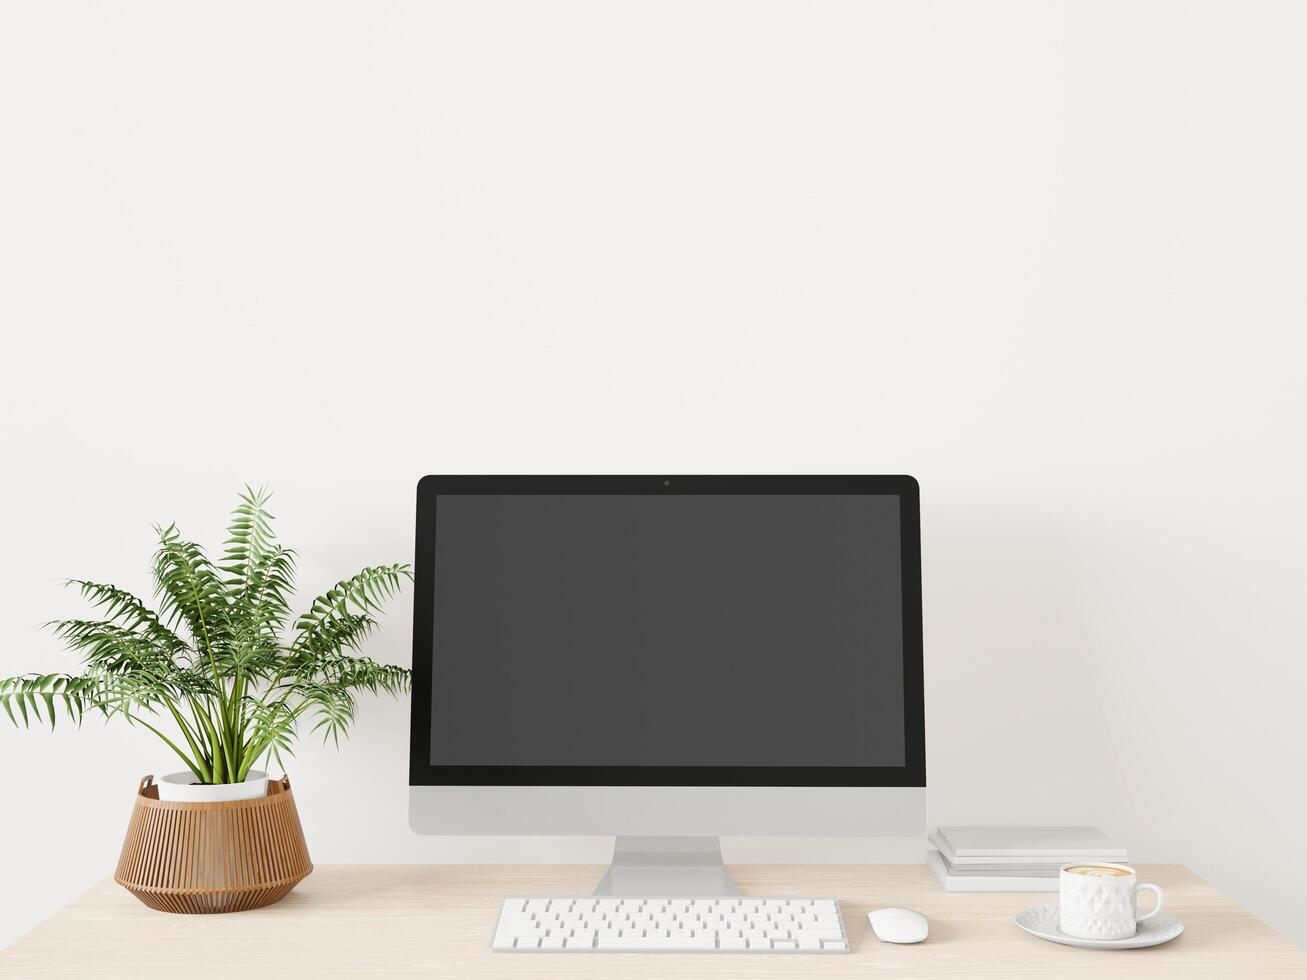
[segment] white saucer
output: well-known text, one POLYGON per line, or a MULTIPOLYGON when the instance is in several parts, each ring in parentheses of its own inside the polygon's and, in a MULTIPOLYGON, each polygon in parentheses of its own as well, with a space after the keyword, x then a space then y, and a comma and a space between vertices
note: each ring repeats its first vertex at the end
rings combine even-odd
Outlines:
POLYGON ((1014 920, 1019 927, 1033 935, 1052 942, 1084 948, 1125 949, 1149 947, 1165 943, 1179 936, 1184 930, 1183 924, 1175 918, 1161 914, 1138 923, 1135 936, 1112 940, 1076 938, 1063 933, 1059 927, 1059 907, 1055 904, 1033 907, 1017 913, 1014 920))

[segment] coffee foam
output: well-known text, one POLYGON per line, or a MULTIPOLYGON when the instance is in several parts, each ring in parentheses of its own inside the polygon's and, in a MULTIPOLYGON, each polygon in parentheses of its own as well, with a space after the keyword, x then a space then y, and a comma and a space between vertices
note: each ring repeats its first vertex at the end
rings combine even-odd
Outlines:
POLYGON ((1125 869, 1101 865, 1076 865, 1065 868, 1067 873, 1091 877, 1128 877, 1133 873, 1125 869))

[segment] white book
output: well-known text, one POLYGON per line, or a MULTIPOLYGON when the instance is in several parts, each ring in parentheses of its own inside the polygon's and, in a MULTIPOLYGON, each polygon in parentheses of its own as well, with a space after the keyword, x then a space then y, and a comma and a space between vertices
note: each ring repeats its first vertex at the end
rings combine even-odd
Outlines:
POLYGON ((929 836, 954 865, 986 863, 1002 864, 1063 863, 1091 859, 1125 864, 1126 851, 1100 830, 1093 827, 939 827, 929 836))
POLYGON ((1048 876, 1023 876, 961 875, 951 874, 939 851, 927 851, 926 863, 942 887, 948 892, 1055 892, 1059 890, 1059 878, 1048 876))
POLYGON ((948 841, 933 830, 929 835, 929 840, 943 856, 953 870, 976 868, 996 873, 1009 873, 1020 874, 1026 868, 1046 869, 1050 868, 1055 870, 1068 863, 1094 861, 1128 864, 1129 860, 1128 853, 1123 849, 1107 853, 1090 854, 1075 852, 1051 856, 1003 855, 975 857, 958 856, 949 845, 948 841))
POLYGON ((952 863, 947 856, 941 853, 941 857, 949 874, 954 876, 1025 877, 1057 877, 1060 873, 1060 869, 1066 862, 1059 864, 1017 864, 958 865, 952 863))

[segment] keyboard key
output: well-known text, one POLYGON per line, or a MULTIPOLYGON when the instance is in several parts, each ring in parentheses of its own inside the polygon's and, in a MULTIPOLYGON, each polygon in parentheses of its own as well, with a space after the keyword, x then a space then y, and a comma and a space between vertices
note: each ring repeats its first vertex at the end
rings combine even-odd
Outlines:
POLYGON ((669 938, 667 947, 663 947, 669 952, 716 950, 716 942, 715 937, 708 935, 693 936, 669 938))
POLYGON ((596 947, 601 951, 648 951, 648 947, 643 938, 631 936, 613 939, 599 942, 596 947))

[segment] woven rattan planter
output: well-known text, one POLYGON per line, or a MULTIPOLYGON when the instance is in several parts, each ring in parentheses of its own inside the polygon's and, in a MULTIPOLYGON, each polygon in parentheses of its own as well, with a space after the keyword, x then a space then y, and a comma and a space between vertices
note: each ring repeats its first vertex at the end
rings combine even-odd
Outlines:
POLYGON ((267 796, 252 799, 213 803, 159 801, 152 775, 142 778, 114 879, 147 906, 161 911, 196 914, 239 911, 262 907, 280 900, 311 872, 312 866, 288 780, 270 781, 267 796))

